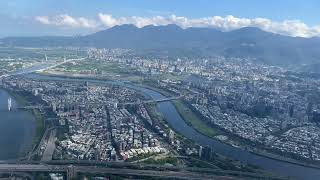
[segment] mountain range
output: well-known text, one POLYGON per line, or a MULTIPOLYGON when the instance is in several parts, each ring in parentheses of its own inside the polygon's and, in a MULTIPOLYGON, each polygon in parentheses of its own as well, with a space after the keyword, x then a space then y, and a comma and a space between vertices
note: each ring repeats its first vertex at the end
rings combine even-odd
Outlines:
POLYGON ((219 55, 237 57, 253 57, 262 62, 272 65, 280 65, 284 66, 293 65, 307 65, 320 63, 320 38, 316 37, 312 38, 290 37, 263 31, 259 28, 247 27, 232 31, 224 32, 211 28, 189 28, 183 29, 176 25, 171 24, 164 26, 155 26, 151 25, 139 28, 133 25, 123 25, 115 26, 111 28, 88 35, 75 37, 61 37, 57 36, 39 37, 8 37, 0 40, 2 46, 44 47, 65 46, 95 47, 100 48, 127 48, 136 50, 140 52, 166 53, 166 55, 183 55, 204 56, 219 55))

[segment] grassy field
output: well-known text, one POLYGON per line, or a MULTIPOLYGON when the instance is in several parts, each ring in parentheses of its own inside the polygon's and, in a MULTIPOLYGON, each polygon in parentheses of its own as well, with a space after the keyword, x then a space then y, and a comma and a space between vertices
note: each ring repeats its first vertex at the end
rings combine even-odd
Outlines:
POLYGON ((170 73, 164 73, 166 74, 162 74, 155 77, 155 79, 165 80, 168 79, 174 81, 180 81, 184 80, 187 76, 187 74, 183 74, 177 75, 170 73))
POLYGON ((118 74, 129 74, 134 71, 132 69, 124 67, 120 67, 118 64, 114 63, 104 62, 100 62, 92 60, 87 60, 85 61, 77 62, 76 64, 70 63, 66 64, 62 66, 67 71, 91 71, 95 70, 99 73, 103 73, 103 74, 107 73, 118 74))
POLYGON ((128 67, 124 65, 120 65, 116 63, 108 62, 102 62, 88 59, 84 61, 80 61, 76 63, 69 63, 62 65, 58 67, 52 71, 47 71, 43 73, 47 73, 47 75, 51 75, 80 76, 93 76, 110 80, 112 79, 121 80, 126 80, 134 82, 141 82, 143 78, 135 69, 128 67))
POLYGON ((168 156, 169 157, 158 158, 154 157, 154 158, 147 159, 146 161, 143 161, 143 163, 150 164, 164 165, 169 164, 176 166, 179 165, 178 159, 176 157, 172 157, 168 156))
POLYGON ((210 127, 204 122, 196 116, 196 114, 192 112, 192 110, 187 107, 181 100, 175 100, 173 103, 179 113, 185 121, 185 122, 191 126, 199 132, 207 136, 212 137, 218 135, 218 132, 214 129, 210 127))
POLYGON ((35 136, 33 142, 33 144, 38 144, 40 142, 43 135, 45 129, 44 125, 44 121, 43 117, 39 111, 40 110, 33 110, 33 113, 35 117, 36 121, 36 131, 35 136))

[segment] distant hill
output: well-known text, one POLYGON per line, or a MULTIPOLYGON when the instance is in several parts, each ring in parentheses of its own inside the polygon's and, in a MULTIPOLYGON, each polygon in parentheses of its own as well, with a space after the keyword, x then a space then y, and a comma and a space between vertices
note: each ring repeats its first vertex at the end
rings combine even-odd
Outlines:
POLYGON ((202 55, 204 56, 217 55, 244 57, 254 57, 263 62, 274 65, 296 65, 320 63, 320 38, 304 38, 284 36, 263 31, 257 28, 249 27, 244 28, 228 32, 224 32, 211 28, 191 28, 183 29, 176 25, 158 26, 146 26, 142 28, 138 28, 133 25, 119 25, 90 35, 77 37, 9 37, 0 40, 3 45, 10 46, 44 47, 47 46, 89 46, 103 48, 128 48, 137 50, 142 52, 165 53, 169 55, 175 54, 194 55, 202 55))

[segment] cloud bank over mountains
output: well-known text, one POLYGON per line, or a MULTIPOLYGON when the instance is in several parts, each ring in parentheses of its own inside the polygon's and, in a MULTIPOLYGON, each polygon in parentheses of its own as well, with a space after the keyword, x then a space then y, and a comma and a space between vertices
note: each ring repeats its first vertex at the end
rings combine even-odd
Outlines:
POLYGON ((35 20, 45 25, 49 25, 65 27, 82 28, 96 28, 97 26, 97 22, 94 20, 90 20, 86 18, 82 17, 77 18, 70 16, 66 14, 62 14, 53 17, 45 16, 39 16, 35 17, 35 20))
POLYGON ((258 27, 265 31, 288 36, 299 37, 309 37, 320 36, 320 25, 311 27, 299 20, 286 20, 279 22, 264 18, 255 18, 251 19, 247 18, 241 18, 230 15, 224 17, 220 16, 216 16, 200 18, 191 18, 173 15, 167 16, 159 16, 145 17, 139 16, 119 17, 115 17, 110 14, 100 13, 93 19, 82 17, 73 17, 67 14, 63 14, 54 16, 38 16, 33 19, 36 21, 44 25, 48 25, 66 28, 82 28, 91 29, 96 31, 102 29, 124 24, 133 24, 140 28, 149 25, 155 25, 155 26, 171 24, 175 24, 183 28, 194 27, 207 27, 219 29, 223 31, 228 31, 246 27, 258 27))

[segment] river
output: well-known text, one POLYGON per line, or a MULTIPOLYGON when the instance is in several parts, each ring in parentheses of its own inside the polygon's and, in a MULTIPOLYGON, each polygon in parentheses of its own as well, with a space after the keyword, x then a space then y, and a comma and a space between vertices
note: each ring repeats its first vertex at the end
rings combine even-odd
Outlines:
MULTIPOLYGON (((272 171, 284 176, 294 177, 299 179, 314 180, 320 179, 320 169, 294 164, 265 157, 257 155, 241 149, 228 145, 209 137, 205 136, 201 134, 191 127, 185 123, 177 111, 174 105, 170 102, 160 102, 157 106, 158 110, 165 118, 174 130, 197 143, 203 146, 209 146, 213 147, 214 151, 218 153, 226 156, 240 161, 258 166, 264 169, 272 171)), ((115 81, 90 80, 86 79, 73 79, 47 76, 34 74, 31 74, 26 77, 45 80, 72 81, 87 81, 97 83, 110 83, 120 85, 140 91, 141 93, 154 99, 162 99, 166 97, 161 94, 153 90, 134 84, 115 81)))
POLYGON ((32 148, 33 140, 35 133, 35 128, 36 124, 35 121, 35 117, 29 112, 21 110, 14 110, 10 112, 8 110, 8 98, 11 97, 12 101, 13 109, 18 104, 14 97, 12 97, 9 93, 2 89, 0 89, 0 160, 4 160, 15 159, 24 155, 32 148))

